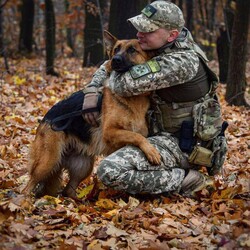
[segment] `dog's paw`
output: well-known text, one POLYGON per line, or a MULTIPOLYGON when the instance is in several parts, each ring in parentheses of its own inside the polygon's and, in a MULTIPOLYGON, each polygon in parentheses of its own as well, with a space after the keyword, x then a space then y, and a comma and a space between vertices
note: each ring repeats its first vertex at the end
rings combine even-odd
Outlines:
POLYGON ((151 145, 146 148, 148 149, 144 151, 145 154, 149 162, 154 165, 160 165, 161 163, 161 156, 159 152, 154 146, 151 145))

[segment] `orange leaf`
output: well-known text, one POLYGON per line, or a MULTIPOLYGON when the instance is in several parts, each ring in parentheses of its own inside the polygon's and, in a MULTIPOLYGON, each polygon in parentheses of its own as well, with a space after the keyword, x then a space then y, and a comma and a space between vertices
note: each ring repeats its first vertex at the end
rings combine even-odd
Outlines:
POLYGON ((242 190, 242 186, 240 185, 233 187, 229 187, 223 190, 218 190, 217 192, 213 193, 212 198, 213 199, 232 199, 235 195, 239 194, 242 190))

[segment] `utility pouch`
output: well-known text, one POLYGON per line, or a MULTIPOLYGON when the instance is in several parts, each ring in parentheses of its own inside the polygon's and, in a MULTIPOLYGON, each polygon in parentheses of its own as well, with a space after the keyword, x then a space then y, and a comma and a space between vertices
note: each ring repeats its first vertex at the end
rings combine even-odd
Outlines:
POLYGON ((210 150, 200 146, 195 146, 193 150, 188 159, 189 163, 193 164, 198 165, 209 167, 211 167, 213 155, 213 152, 210 150))
POLYGON ((191 153, 195 144, 195 140, 196 141, 193 135, 193 128, 194 124, 193 121, 183 121, 181 126, 180 133, 179 142, 179 146, 182 151, 187 153, 191 153))
POLYGON ((222 126, 222 130, 219 136, 216 137, 213 141, 212 148, 214 156, 213 157, 211 168, 208 169, 208 174, 211 175, 215 175, 220 173, 226 157, 227 149, 227 141, 224 133, 225 133, 226 128, 228 127, 228 123, 225 121, 224 121, 222 126))
POLYGON ((194 121, 194 133, 197 137, 203 141, 207 141, 211 140, 217 136, 218 136, 221 131, 222 127, 222 122, 220 106, 218 102, 215 98, 210 98, 199 104, 194 105, 192 113, 194 121))

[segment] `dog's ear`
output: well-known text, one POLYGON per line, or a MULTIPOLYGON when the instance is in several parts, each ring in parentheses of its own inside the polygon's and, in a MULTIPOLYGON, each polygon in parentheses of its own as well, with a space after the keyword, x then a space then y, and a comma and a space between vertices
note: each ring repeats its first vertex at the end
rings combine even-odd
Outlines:
POLYGON ((115 37, 110 33, 106 30, 105 29, 103 34, 104 38, 104 42, 107 53, 110 59, 111 56, 111 53, 114 46, 118 39, 115 37))

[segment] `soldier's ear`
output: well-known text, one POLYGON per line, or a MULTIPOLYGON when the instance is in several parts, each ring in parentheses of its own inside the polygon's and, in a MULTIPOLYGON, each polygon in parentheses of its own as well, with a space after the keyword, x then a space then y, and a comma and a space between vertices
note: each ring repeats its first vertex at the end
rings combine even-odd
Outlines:
POLYGON ((179 35, 179 31, 177 29, 173 29, 175 30, 171 30, 170 33, 169 31, 170 35, 167 39, 167 42, 171 42, 175 40, 178 36, 179 35))
POLYGON ((107 53, 109 57, 111 57, 111 53, 114 46, 118 39, 110 33, 107 31, 105 29, 103 35, 104 39, 104 43, 106 50, 107 53))

